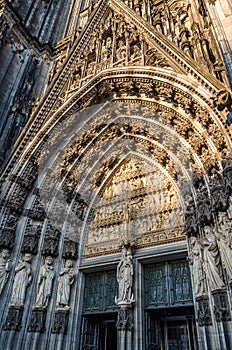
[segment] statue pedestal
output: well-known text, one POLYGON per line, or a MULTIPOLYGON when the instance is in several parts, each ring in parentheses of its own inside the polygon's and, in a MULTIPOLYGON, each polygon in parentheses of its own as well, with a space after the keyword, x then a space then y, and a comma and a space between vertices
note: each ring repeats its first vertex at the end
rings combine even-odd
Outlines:
POLYGON ((231 321, 230 307, 228 302, 226 289, 220 289, 212 291, 212 293, 214 301, 214 310, 215 318, 217 322, 224 322, 231 321))
POLYGON ((38 308, 33 308, 30 321, 30 324, 28 328, 28 332, 36 332, 43 333, 45 330, 45 326, 46 320, 47 310, 43 308, 40 308, 36 307, 38 308))
POLYGON ((15 331, 20 331, 22 322, 23 313, 24 309, 23 306, 17 306, 11 305, 9 308, 9 309, 6 321, 4 326, 4 330, 15 331))
POLYGON ((121 303, 117 306, 119 307, 118 318, 116 326, 118 330, 117 337, 117 349, 120 350, 132 350, 133 348, 132 340, 133 320, 133 311, 132 304, 124 303, 125 304, 121 303))
POLYGON ((67 308, 57 308, 55 312, 54 320, 53 322, 52 333, 63 334, 67 334, 68 325, 69 317, 69 309, 67 308))
POLYGON ((196 297, 197 307, 197 320, 200 327, 213 325, 212 324, 212 319, 209 302, 209 298, 207 294, 203 294, 196 297))

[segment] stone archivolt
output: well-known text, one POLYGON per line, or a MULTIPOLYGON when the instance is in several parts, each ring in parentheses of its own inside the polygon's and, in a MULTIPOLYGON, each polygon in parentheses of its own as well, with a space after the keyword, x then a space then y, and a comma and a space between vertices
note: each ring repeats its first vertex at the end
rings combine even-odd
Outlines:
MULTIPOLYGON (((143 2, 112 1, 107 9, 107 1, 100 1, 95 10, 96 16, 93 21, 89 21, 70 51, 69 40, 56 49, 60 60, 55 62, 47 94, 32 115, 33 121, 4 174, 5 185, 2 195, 2 214, 0 241, 1 249, 17 250, 24 253, 22 261, 15 265, 15 271, 25 263, 25 256, 29 257, 28 272, 31 276, 31 254, 55 258, 59 255, 66 259, 77 259, 79 242, 81 246, 81 260, 120 252, 122 244, 132 242, 139 249, 186 239, 187 233, 193 280, 197 281, 196 265, 202 262, 204 270, 200 271, 200 280, 195 293, 200 326, 211 324, 211 314, 207 292, 212 291, 217 322, 231 319, 224 309, 228 309, 226 287, 231 287, 231 263, 226 259, 231 253, 231 243, 229 237, 231 213, 231 130, 224 128, 225 114, 222 110, 225 106, 219 99, 224 75, 220 67, 220 58, 215 50, 213 62, 205 50, 213 44, 211 33, 206 30, 200 35, 205 18, 201 18, 198 25, 192 22, 192 6, 185 6, 185 1, 164 4, 158 1, 150 4, 151 16, 148 24, 148 13, 144 12, 143 2), (180 24, 173 17, 169 27, 164 23, 163 14, 173 10, 180 24), (215 110, 211 100, 213 96, 217 97, 219 109, 215 110), (87 38, 97 25, 101 28, 91 39, 87 38), (75 122, 78 118, 84 121, 79 131, 75 122), (194 60, 206 67, 207 73, 197 67, 194 60), (65 50, 71 53, 65 61, 65 50)), ((6 323, 6 329, 19 330, 21 326, 24 298, 25 300, 27 283, 20 305, 11 305, 6 323)), ((56 310, 53 333, 66 333, 69 314, 68 310, 56 310)), ((46 313, 38 309, 33 315, 30 331, 44 331, 46 313)), ((49 292, 49 301, 54 288, 52 283, 49 292)), ((3 273, 7 271, 3 260, 3 273)), ((4 276, 3 284, 8 281, 4 276)))
MULTIPOLYGON (((120 36, 125 35, 127 26, 132 28, 135 33, 143 31, 145 28, 144 41, 148 41, 148 45, 154 46, 151 50, 158 50, 158 57, 160 52, 170 63, 174 70, 182 65, 184 70, 191 71, 191 75, 194 77, 192 82, 194 83, 195 78, 200 79, 205 86, 214 94, 218 88, 224 89, 222 84, 221 86, 217 79, 213 79, 209 85, 207 85, 211 76, 208 74, 206 79, 203 71, 199 72, 197 66, 188 56, 177 49, 176 44, 174 44, 161 33, 155 30, 153 26, 149 26, 147 21, 135 11, 130 11, 126 5, 121 2, 116 4, 113 0, 109 5, 119 15, 115 16, 115 20, 120 28, 118 32, 120 43, 120 36), (162 41, 167 44, 165 48, 162 41), (119 18, 123 15, 123 19, 119 18)), ((102 1, 97 8, 94 19, 87 24, 85 29, 82 34, 78 37, 76 42, 73 46, 73 48, 69 55, 69 59, 62 64, 59 74, 59 81, 55 77, 49 89, 48 97, 42 101, 35 112, 41 122, 44 117, 48 118, 48 111, 57 99, 57 89, 62 93, 64 85, 65 84, 65 91, 67 91, 68 78, 75 69, 76 63, 80 57, 77 57, 76 52, 80 52, 80 56, 88 51, 88 56, 92 57, 91 51, 92 47, 89 43, 87 37, 96 25, 96 20, 101 21, 108 27, 112 21, 112 14, 107 12, 107 1, 102 1), (53 98, 52 103, 48 101, 53 98), (109 16, 109 18, 105 18, 104 16, 109 16), (56 94, 55 98, 53 97, 54 93, 56 94), (63 79, 63 75, 65 75, 65 79, 63 79), (49 109, 47 107, 49 102, 49 109)), ((186 21, 189 17, 191 23, 191 16, 189 13, 189 6, 177 11, 180 21, 186 21)), ((138 46, 135 39, 137 35, 133 33, 132 51, 134 55, 134 50, 133 45, 138 46)), ((88 83, 91 82, 91 86, 94 85, 92 80, 85 83, 83 87, 89 85, 88 83)), ((202 39, 202 43, 207 41, 210 42, 210 38, 202 39)), ((50 115, 57 111, 58 107, 58 104, 50 115)), ((203 26, 204 17, 199 23, 203 26)), ((61 102, 62 104, 66 101, 61 97, 61 102)), ((71 101, 70 98, 67 102, 66 108, 71 101)), ((180 74, 185 74, 181 67, 180 74)), ((109 41, 103 45, 110 46, 109 41)), ((119 49, 116 44, 115 52, 119 49)), ((203 35, 208 35, 206 30, 203 35)), ((181 8, 183 4, 182 4, 176 8, 181 8)), ((169 77, 173 74, 169 71, 169 77)), ((216 61, 217 63, 217 55, 215 52, 216 61)), ((106 37, 107 35, 107 28, 102 31, 106 30, 106 37)), ((83 61, 83 55, 80 60, 83 61)), ((164 70, 168 71, 166 68, 164 70)))
MULTIPOLYGON (((197 112, 197 118, 194 113, 188 120, 184 111, 178 107, 178 113, 175 109, 175 95, 171 89, 169 93, 173 101, 170 106, 166 104, 168 91, 160 89, 161 95, 156 103, 137 100, 120 98, 119 103, 114 105, 118 113, 129 114, 128 117, 117 119, 117 123, 107 122, 111 117, 106 105, 105 113, 101 114, 101 119, 94 118, 93 129, 84 131, 76 140, 71 140, 71 144, 63 156, 62 165, 55 168, 52 175, 48 173, 48 181, 44 183, 41 188, 46 192, 48 182, 52 179, 57 182, 57 187, 62 180, 62 188, 66 198, 77 218, 76 225, 82 224, 83 213, 89 206, 90 193, 86 184, 86 190, 81 190, 83 200, 75 199, 83 179, 90 181, 98 191, 109 175, 117 165, 120 158, 119 153, 115 152, 115 160, 112 151, 109 159, 104 149, 106 142, 119 142, 123 144, 124 140, 132 140, 136 148, 135 151, 149 156, 153 154, 155 159, 162 165, 175 182, 180 175, 180 171, 177 167, 177 158, 182 159, 179 166, 188 168, 190 172, 201 171, 201 167, 210 175, 213 169, 220 170, 220 155, 211 148, 212 136, 208 139, 208 134, 204 130, 195 120, 200 120, 201 110, 197 112), (101 160, 103 166, 96 165, 95 169, 91 168, 96 155, 104 154, 105 161, 101 160), (177 130, 176 136, 170 135, 171 127, 177 130), (155 116, 151 114, 153 108, 155 112, 155 116), (208 151, 208 159, 205 158, 208 151), (185 144, 188 139, 189 145, 185 144)), ((57 197, 49 211, 50 216, 53 210, 55 215, 52 219, 59 217, 58 212, 64 213, 67 209, 62 205, 59 209, 60 203, 57 197)), ((9 208, 18 210, 18 206, 14 201, 14 193, 10 200, 9 208)), ((17 191, 23 191, 23 202, 27 195, 23 187, 16 185, 17 191)), ((55 144, 55 139, 51 133, 51 140, 55 144)), ((52 190, 55 196, 56 191, 56 185, 52 190)), ((186 93, 186 99, 191 102, 190 98, 186 93)), ((225 138, 220 148, 227 142, 225 138)), ((35 211, 30 209, 29 216, 35 211)), ((119 86, 114 85, 116 89, 120 90, 119 86)), ((69 127, 72 127, 71 118, 69 127)), ((187 105, 186 101, 185 110, 187 105)))
MULTIPOLYGON (((161 83, 160 88, 161 96, 157 95, 155 85, 151 86, 153 95, 154 106, 160 105, 159 109, 163 116, 170 120, 171 125, 175 125, 173 113, 179 113, 183 114, 188 115, 188 121, 190 120, 198 128, 199 124, 195 121, 199 120, 200 124, 203 117, 202 123, 203 121, 207 127, 212 126, 208 132, 212 132, 215 137, 216 142, 219 143, 219 147, 223 148, 227 140, 227 136, 225 134, 225 140, 216 138, 216 128, 219 126, 214 126, 211 119, 209 119, 209 116, 202 107, 198 106, 197 102, 193 100, 184 93, 180 90, 179 91, 175 89, 172 92, 172 88, 168 85, 161 83), (183 111, 180 109, 179 102, 176 104, 174 96, 179 94, 179 98, 176 97, 177 101, 185 101, 185 105, 181 102, 184 109, 183 111), (162 89, 167 86, 166 92, 162 89), (171 112, 167 113, 169 108, 171 108, 171 112), (165 108, 167 111, 165 114, 165 108), (175 111, 178 109, 178 112, 175 111)), ((146 83, 143 90, 144 79, 140 79, 140 84, 138 79, 130 78, 135 83, 132 83, 132 90, 129 86, 125 79, 117 86, 117 78, 113 84, 113 90, 107 84, 104 90, 113 91, 113 98, 122 99, 122 95, 126 102, 128 97, 136 99, 143 97, 143 99, 149 99, 148 96, 144 95, 146 88, 146 83), (125 90, 128 85, 128 89, 124 94, 122 88, 125 90), (116 91, 122 91, 118 97, 116 91), (130 96, 127 96, 128 92, 130 96)), ((182 127, 176 124, 176 128, 180 131, 182 127)), ((98 99, 92 100, 92 103, 99 101, 99 97, 98 99)), ((46 130, 45 128, 39 137, 39 139, 46 130)), ((186 130, 185 136, 187 139, 188 134, 186 130)), ((215 121, 217 125, 218 123, 217 117, 215 121)), ((203 134, 204 127, 200 132, 203 134)), ((152 102, 148 102, 152 107, 152 102)), ((130 103, 135 103, 135 100, 130 103)), ((40 143, 40 147, 43 145, 40 143)), ((158 91, 159 84, 157 88, 158 91)), ((149 81, 152 83, 152 80, 149 81)), ((145 101, 143 101, 144 105, 145 101)))

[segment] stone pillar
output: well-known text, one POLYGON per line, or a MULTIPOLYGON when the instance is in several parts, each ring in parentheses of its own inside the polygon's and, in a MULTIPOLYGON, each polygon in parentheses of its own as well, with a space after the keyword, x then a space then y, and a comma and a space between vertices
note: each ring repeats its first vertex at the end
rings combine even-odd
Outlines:
POLYGON ((132 291, 133 281, 133 273, 132 252, 132 248, 130 244, 123 247, 122 252, 121 259, 117 267, 117 278, 119 289, 118 293, 118 297, 115 298, 115 302, 119 309, 117 322, 116 326, 118 330, 117 339, 117 350, 132 350, 133 348, 132 336, 133 322, 133 306, 134 300, 132 291))
POLYGON ((117 334, 117 350, 132 350, 133 348, 132 340, 133 320, 133 310, 132 305, 125 304, 121 304, 119 307, 118 318, 116 326, 118 331, 117 334))

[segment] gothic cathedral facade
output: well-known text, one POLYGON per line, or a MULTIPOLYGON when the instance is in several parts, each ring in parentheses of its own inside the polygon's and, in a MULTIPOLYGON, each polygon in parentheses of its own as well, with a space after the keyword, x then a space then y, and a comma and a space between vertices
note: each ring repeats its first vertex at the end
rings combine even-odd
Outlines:
POLYGON ((0 222, 0 350, 148 350, 232 350, 232 91, 232 3, 228 0, 0 0, 0 163, 1 167, 0 222))

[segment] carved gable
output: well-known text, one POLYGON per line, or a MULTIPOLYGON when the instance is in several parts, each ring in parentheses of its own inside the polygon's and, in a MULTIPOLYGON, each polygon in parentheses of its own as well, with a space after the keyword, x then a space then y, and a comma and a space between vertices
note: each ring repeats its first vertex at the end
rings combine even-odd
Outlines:
MULTIPOLYGON (((108 69, 132 66, 146 66, 166 68, 180 72, 177 66, 161 52, 149 44, 144 36, 136 25, 126 22, 122 15, 119 14, 115 11, 108 8, 99 25, 89 37, 85 44, 85 49, 81 52, 77 52, 78 57, 74 66, 73 64, 69 77, 62 94, 56 104, 56 108, 76 91, 88 81, 102 71, 108 69)), ((65 55, 58 52, 58 58, 54 65, 53 72, 51 72, 51 76, 55 74, 57 70, 57 66, 61 65, 65 59, 65 55)))
POLYGON ((70 40, 65 42, 66 56, 63 49, 60 55, 60 45, 58 45, 57 57, 50 75, 51 98, 56 89, 60 86, 52 103, 52 113, 56 112, 59 107, 67 101, 72 99, 78 91, 99 74, 108 70, 123 68, 128 71, 131 67, 152 67, 165 70, 168 75, 177 75, 190 76, 193 81, 197 79, 212 88, 212 86, 222 89, 221 81, 227 83, 221 62, 221 58, 215 47, 211 34, 207 29, 201 14, 198 23, 193 22, 191 13, 196 10, 193 5, 187 5, 184 1, 151 3, 145 6, 149 8, 150 15, 143 13, 141 5, 136 6, 129 2, 113 1, 102 1, 92 9, 85 10, 88 21, 84 21, 82 31, 78 33, 78 37, 74 43, 70 40))

